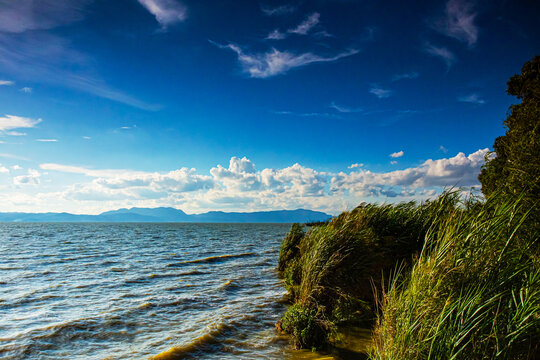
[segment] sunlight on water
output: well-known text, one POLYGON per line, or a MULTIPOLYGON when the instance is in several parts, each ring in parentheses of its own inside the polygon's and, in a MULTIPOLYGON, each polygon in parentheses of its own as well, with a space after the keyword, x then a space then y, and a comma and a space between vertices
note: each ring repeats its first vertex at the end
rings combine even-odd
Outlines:
POLYGON ((197 358, 218 359, 231 358, 320 359, 328 356, 305 351, 292 351, 286 339, 277 335, 273 326, 285 309, 280 301, 285 291, 274 270, 281 240, 290 226, 277 224, 0 224, 0 359, 172 359, 197 358))

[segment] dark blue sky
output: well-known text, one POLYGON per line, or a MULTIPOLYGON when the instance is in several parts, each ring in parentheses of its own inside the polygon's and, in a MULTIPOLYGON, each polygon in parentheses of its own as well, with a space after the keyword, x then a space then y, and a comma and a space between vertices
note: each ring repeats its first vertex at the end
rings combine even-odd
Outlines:
POLYGON ((410 2, 394 1, 315 1, 291 2, 154 0, 92 1, 88 0, 0 1, 0 196, 4 203, 0 210, 97 212, 122 206, 174 206, 192 213, 209 209, 250 210, 307 207, 336 212, 355 206, 359 201, 395 201, 422 199, 440 191, 444 185, 474 186, 486 150, 503 131, 502 123, 509 105, 517 100, 505 95, 506 81, 539 51, 538 3, 534 1, 467 1, 463 0, 410 2))

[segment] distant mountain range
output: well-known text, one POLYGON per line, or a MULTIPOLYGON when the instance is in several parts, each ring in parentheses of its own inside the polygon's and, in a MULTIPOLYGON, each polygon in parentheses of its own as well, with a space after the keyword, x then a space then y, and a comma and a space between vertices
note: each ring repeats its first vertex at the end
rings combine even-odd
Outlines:
POLYGON ((324 221, 332 217, 328 214, 321 212, 303 209, 255 212, 227 212, 215 211, 199 214, 187 214, 181 210, 168 207, 160 207, 158 208, 139 208, 121 209, 102 213, 98 215, 79 215, 67 213, 20 213, 15 212, 11 213, 0 213, 0 222, 168 222, 233 223, 299 223, 324 221))

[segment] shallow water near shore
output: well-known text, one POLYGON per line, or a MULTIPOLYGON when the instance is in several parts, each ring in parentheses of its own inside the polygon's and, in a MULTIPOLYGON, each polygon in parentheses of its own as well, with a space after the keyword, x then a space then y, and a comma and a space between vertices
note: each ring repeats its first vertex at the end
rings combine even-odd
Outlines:
POLYGON ((200 358, 211 359, 239 358, 244 359, 303 359, 332 358, 327 355, 293 350, 285 338, 276 333, 274 325, 286 308, 280 301, 285 293, 275 269, 280 243, 291 225, 285 224, 20 224, 0 223, 0 359, 168 359, 200 358))

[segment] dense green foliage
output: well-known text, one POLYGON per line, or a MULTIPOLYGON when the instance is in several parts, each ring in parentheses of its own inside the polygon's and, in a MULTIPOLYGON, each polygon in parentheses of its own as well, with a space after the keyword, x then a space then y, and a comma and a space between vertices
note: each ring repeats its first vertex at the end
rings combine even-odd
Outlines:
POLYGON ((423 252, 410 274, 395 280, 383 299, 380 322, 376 330, 376 344, 372 355, 372 359, 533 359, 537 355, 540 336, 540 259, 536 246, 539 233, 523 226, 530 214, 522 210, 523 203, 521 199, 506 201, 498 197, 491 198, 484 204, 465 210, 457 207, 442 226, 434 227, 427 237, 425 249, 432 250, 423 252))
POLYGON ((507 93, 522 100, 521 104, 511 105, 509 115, 504 123, 507 130, 505 135, 497 138, 494 143, 494 154, 490 154, 479 177, 483 193, 488 196, 495 192, 501 192, 505 195, 516 196, 524 192, 524 201, 529 203, 540 198, 540 56, 537 56, 523 66, 521 74, 511 77, 507 84, 507 93))
POLYGON ((380 288, 382 279, 395 270, 396 264, 411 264, 413 254, 418 253, 422 247, 424 238, 431 225, 444 218, 444 214, 450 212, 458 201, 456 193, 446 193, 437 201, 418 205, 412 202, 398 205, 383 205, 363 204, 352 211, 342 214, 328 223, 311 229, 305 235, 299 225, 294 225, 283 242, 278 269, 293 299, 294 304, 285 315, 279 326, 285 332, 293 335, 293 341, 297 347, 320 347, 333 341, 336 326, 347 322, 368 324, 375 319, 374 309, 376 305, 373 288, 380 288), (305 317, 314 317, 306 322, 305 317))

